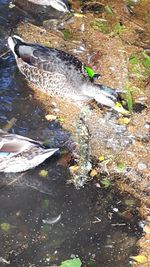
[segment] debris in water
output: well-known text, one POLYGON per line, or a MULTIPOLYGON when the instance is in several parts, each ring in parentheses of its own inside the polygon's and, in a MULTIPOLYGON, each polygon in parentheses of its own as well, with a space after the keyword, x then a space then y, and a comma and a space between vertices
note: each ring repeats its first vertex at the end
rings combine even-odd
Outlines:
POLYGON ((44 177, 48 176, 48 171, 43 169, 43 171, 42 169, 39 173, 39 176, 44 177))
POLYGON ((58 217, 57 217, 50 219, 44 219, 41 221, 45 224, 54 224, 58 222, 61 218, 61 214, 59 214, 58 217))
POLYGON ((9 264, 10 264, 10 261, 8 261, 2 257, 0 257, 0 263, 9 264))

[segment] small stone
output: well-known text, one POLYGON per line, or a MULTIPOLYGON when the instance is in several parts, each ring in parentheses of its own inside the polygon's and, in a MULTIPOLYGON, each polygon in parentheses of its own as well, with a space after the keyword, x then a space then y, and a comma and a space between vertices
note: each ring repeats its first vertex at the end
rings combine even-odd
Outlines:
POLYGON ((56 120, 58 118, 54 115, 52 114, 48 114, 45 116, 46 120, 51 121, 56 120))
POLYGON ((102 188, 101 187, 99 183, 97 183, 94 185, 98 188, 102 188))
POLYGON ((144 126, 147 130, 148 129, 150 128, 150 123, 148 122, 146 122, 144 126))
POLYGON ((138 164, 138 168, 139 170, 143 170, 147 168, 147 165, 145 163, 141 162, 139 163, 138 164))
POLYGON ((118 212, 120 210, 117 208, 113 208, 113 209, 114 212, 118 212))

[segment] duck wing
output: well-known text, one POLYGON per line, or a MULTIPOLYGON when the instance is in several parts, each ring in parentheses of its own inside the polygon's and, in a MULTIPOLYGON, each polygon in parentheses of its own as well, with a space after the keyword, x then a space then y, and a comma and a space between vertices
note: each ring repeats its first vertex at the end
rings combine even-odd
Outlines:
POLYGON ((27 149, 28 149, 32 146, 42 146, 40 142, 37 142, 29 138, 24 137, 19 135, 14 134, 10 134, 2 130, 0 130, 0 154, 3 153, 13 153, 18 154, 22 152, 27 149))
POLYGON ((70 54, 60 50, 53 48, 46 47, 38 44, 29 44, 21 42, 20 44, 20 42, 15 45, 14 50, 17 57, 22 59, 22 60, 30 65, 49 72, 58 72, 61 74, 67 75, 68 74, 68 70, 71 71, 71 70, 75 72, 76 71, 80 73, 84 76, 86 77, 88 76, 85 70, 85 66, 79 59, 74 56, 70 54))

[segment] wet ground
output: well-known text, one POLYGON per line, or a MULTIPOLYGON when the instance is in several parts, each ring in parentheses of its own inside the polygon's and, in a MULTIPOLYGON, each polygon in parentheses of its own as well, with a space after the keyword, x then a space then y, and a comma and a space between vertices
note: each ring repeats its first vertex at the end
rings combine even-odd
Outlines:
MULTIPOLYGON (((131 4, 123 5, 121 1, 111 1, 108 6, 107 1, 102 1, 101 12, 88 11, 90 4, 84 3, 84 17, 76 17, 63 26, 64 30, 57 31, 49 29, 49 21, 44 22, 46 28, 39 26, 31 17, 12 6, 8 7, 9 1, 0 1, 1 8, 0 18, 1 24, 0 28, 1 36, 0 43, 1 55, 7 50, 5 46, 7 37, 10 32, 10 21, 12 29, 28 41, 35 41, 69 51, 91 66, 102 75, 100 82, 116 88, 125 86, 129 89, 127 99, 130 103, 129 90, 133 95, 133 110, 127 124, 122 116, 113 113, 105 108, 99 109, 96 104, 92 105, 91 110, 86 121, 91 137, 89 142, 94 173, 94 181, 86 185, 83 189, 77 190, 66 182, 71 179, 67 163, 66 148, 65 156, 60 155, 22 176, 0 175, 1 187, 1 213, 0 217, 2 245, 0 251, 0 256, 8 262, 9 266, 49 266, 55 264, 59 265, 61 261, 78 255, 85 266, 130 266, 130 256, 140 254, 149 255, 149 232, 140 240, 141 250, 135 245, 141 233, 139 226, 139 211, 146 224, 148 224, 149 190, 149 74, 149 68, 141 66, 143 49, 149 49, 149 6, 147 1, 141 1, 136 5, 131 4), (45 178, 40 176, 40 170, 48 170, 48 174, 45 178), (130 196, 120 194, 117 188, 124 192, 130 192, 130 196), (48 224, 42 221, 48 219, 48 224), (135 196, 137 200, 131 198, 135 196), (101 24, 105 21, 106 25, 101 24)), ((71 121, 68 112, 68 103, 54 99, 50 99, 38 93, 36 89, 32 90, 18 71, 12 53, 7 53, 0 58, 0 97, 1 101, 0 112, 0 128, 4 127, 13 117, 18 121, 11 127, 12 132, 48 142, 52 146, 56 145, 61 146, 68 140, 82 141, 76 137, 77 118, 80 111, 71 105, 69 107, 72 117, 71 121), (49 122, 44 118, 47 113, 59 116, 62 120, 49 122)), ((79 0, 72 5, 73 9, 79 12, 79 0)), ((140 266, 147 266, 148 262, 140 266)))

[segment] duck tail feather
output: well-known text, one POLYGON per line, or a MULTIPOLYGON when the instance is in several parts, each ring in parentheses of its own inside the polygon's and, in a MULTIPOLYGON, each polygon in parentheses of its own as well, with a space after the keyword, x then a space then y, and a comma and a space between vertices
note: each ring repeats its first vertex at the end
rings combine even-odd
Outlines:
POLYGON ((16 35, 12 35, 14 36, 9 36, 8 39, 8 43, 9 47, 12 51, 15 57, 17 57, 17 55, 15 50, 16 44, 18 46, 22 44, 24 41, 22 38, 16 35))

